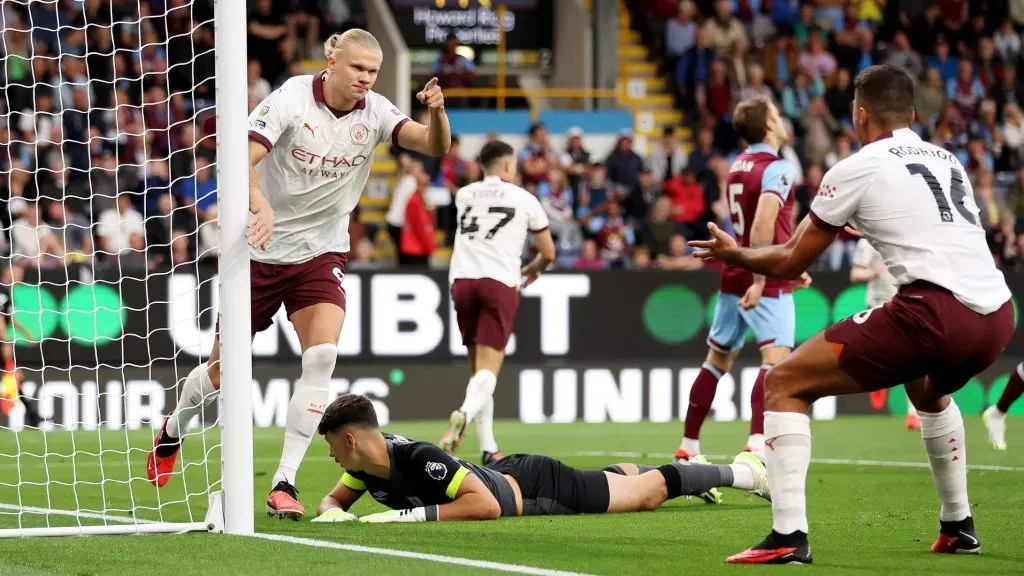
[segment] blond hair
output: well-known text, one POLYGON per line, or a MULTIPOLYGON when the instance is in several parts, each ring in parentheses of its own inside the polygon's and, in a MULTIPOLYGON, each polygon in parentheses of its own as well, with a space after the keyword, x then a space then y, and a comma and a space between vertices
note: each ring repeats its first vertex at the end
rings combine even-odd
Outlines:
POLYGON ((380 45, 376 38, 368 31, 361 29, 350 29, 343 33, 331 35, 324 43, 324 51, 326 57, 330 57, 337 51, 342 49, 347 46, 354 46, 371 51, 382 52, 380 45))

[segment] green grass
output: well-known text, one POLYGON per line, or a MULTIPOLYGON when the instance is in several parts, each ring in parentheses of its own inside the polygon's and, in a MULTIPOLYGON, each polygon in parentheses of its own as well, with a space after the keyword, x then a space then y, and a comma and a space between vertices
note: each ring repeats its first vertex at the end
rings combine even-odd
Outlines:
MULTIPOLYGON (((725 566, 724 557, 757 542, 770 529, 770 505, 728 489, 723 505, 713 507, 696 500, 672 500, 656 512, 601 516, 513 518, 491 522, 385 525, 293 523, 263 516, 263 501, 279 456, 282 430, 255 430, 257 531, 345 543, 598 574, 756 573, 758 568, 725 566)), ((1020 510, 1024 509, 1023 471, 970 471, 969 478, 973 509, 985 552, 979 557, 945 557, 927 552, 937 530, 937 498, 926 468, 841 464, 812 464, 808 481, 808 497, 816 571, 824 573, 991 574, 1019 572, 1024 556, 1019 537, 1020 510)), ((202 520, 207 478, 219 478, 215 433, 189 440, 184 447, 185 476, 177 475, 159 493, 142 478, 151 430, 130 432, 79 433, 53 432, 0 436, 0 503, 60 509, 86 509, 124 516, 135 501, 137 517, 173 521, 202 520), (213 462, 208 470, 200 461, 205 452, 213 462), (102 476, 119 482, 98 483, 102 476), (21 449, 21 467, 14 457, 21 449)), ((110 536, 0 540, 0 575, 238 574, 255 575, 476 573, 482 570, 401 558, 218 535, 110 536)), ((579 467, 597 468, 624 459, 657 465, 677 446, 680 424, 525 425, 498 421, 496 431, 504 450, 551 454, 579 467), (590 451, 645 453, 645 458, 579 456, 590 451)), ((813 423, 815 458, 925 462, 919 434, 905 432, 899 419, 872 416, 813 423)), ((968 420, 969 463, 1024 468, 1024 422, 1010 421, 1010 452, 996 453, 985 442, 980 420, 968 420)), ((316 439, 299 474, 300 498, 309 511, 338 478, 338 468, 326 455, 326 444, 316 439)), ((708 423, 702 447, 709 454, 730 454, 743 446, 745 424, 708 423)), ((441 423, 395 423, 388 431, 434 442, 444 430, 441 423)), ((75 520, 66 516, 22 515, 21 526, 72 526, 75 520)), ((18 515, 0 508, 0 528, 18 527, 18 515)), ((367 496, 353 510, 361 515, 381 508, 367 496)), ((476 441, 470 431, 464 453, 475 456, 476 441)))

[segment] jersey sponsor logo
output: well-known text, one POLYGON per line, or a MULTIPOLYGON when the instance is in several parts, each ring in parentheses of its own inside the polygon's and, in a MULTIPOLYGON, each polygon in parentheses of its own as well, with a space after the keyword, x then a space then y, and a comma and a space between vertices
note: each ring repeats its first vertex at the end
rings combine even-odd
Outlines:
POLYGON ((309 122, 304 122, 303 127, 304 129, 308 130, 313 138, 315 138, 315 128, 308 123, 309 122))
POLYGON ((292 157, 304 164, 333 168, 337 168, 341 167, 348 168, 358 167, 367 160, 367 156, 360 154, 352 157, 338 156, 327 156, 310 152, 300 147, 290 149, 292 157))
POLYGON ((358 123, 353 125, 350 131, 350 136, 353 142, 357 144, 364 144, 368 140, 369 130, 364 124, 358 123))
POLYGON ((447 468, 443 463, 439 463, 428 461, 425 468, 426 472, 430 478, 439 481, 441 481, 445 479, 447 475, 447 468))

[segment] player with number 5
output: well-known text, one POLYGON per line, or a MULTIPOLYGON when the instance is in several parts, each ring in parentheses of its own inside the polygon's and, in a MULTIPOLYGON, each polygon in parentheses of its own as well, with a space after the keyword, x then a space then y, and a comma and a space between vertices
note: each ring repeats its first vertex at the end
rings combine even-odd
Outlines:
POLYGON ((512 183, 516 177, 516 157, 512 147, 500 141, 486 143, 479 154, 485 176, 482 181, 470 184, 457 191, 455 198, 459 224, 450 265, 450 292, 463 342, 468 352, 470 377, 463 404, 450 415, 448 429, 439 443, 440 447, 454 455, 459 449, 468 421, 475 420, 481 448, 483 465, 487 465, 502 458, 493 434, 494 389, 512 330, 519 299, 519 287, 524 288, 534 281, 556 257, 547 215, 535 195, 512 183), (521 268, 521 258, 528 233, 532 233, 539 253, 526 267, 521 268))
POLYGON ((1015 331, 1010 290, 990 254, 971 186, 956 155, 923 140, 909 128, 914 119, 915 81, 904 69, 889 64, 865 68, 855 80, 852 118, 862 149, 835 165, 824 177, 809 214, 786 244, 762 248, 742 247, 711 223, 712 240, 691 242, 700 258, 739 266, 755 273, 795 279, 828 248, 847 223, 860 232, 880 254, 899 287, 897 295, 882 307, 845 319, 809 339, 769 373, 765 382, 765 425, 767 468, 772 496, 773 524, 770 534, 759 544, 728 559, 732 563, 811 563, 805 489, 811 453, 809 406, 819 398, 888 388, 904 383, 908 396, 918 410, 924 447, 940 501, 939 534, 930 550, 941 553, 978 553, 981 549, 968 500, 965 425, 952 395, 999 357, 1015 331))
MULTIPOLYGON (((249 208, 252 215, 246 235, 250 244, 251 328, 253 335, 269 328, 282 305, 297 333, 302 352, 302 369, 288 406, 282 455, 267 498, 267 514, 299 520, 305 512, 295 488, 298 469, 329 400, 329 386, 338 354, 338 344, 345 317, 344 269, 350 249, 349 220, 367 182, 376 147, 386 142, 435 157, 446 154, 450 145, 450 130, 442 93, 435 77, 416 96, 429 112, 428 125, 411 121, 384 96, 372 91, 384 58, 378 41, 366 30, 353 29, 330 37, 324 44, 327 68, 317 74, 293 76, 255 108, 249 116, 249 208)), ((219 335, 207 361, 194 368, 184 381, 177 406, 161 428, 147 462, 147 477, 156 487, 164 486, 171 476, 189 422, 216 399, 220 384, 219 335)))
MULTIPOLYGON (((723 270, 711 329, 707 339, 708 355, 691 389, 684 427, 684 437, 675 455, 675 461, 706 463, 699 444, 700 429, 711 408, 719 380, 730 368, 744 345, 748 330, 752 331, 761 353, 762 365, 751 391, 751 415, 750 432, 745 448, 763 458, 763 383, 767 371, 790 353, 795 340, 795 310, 792 289, 809 284, 810 277, 805 275, 798 287, 791 281, 754 274, 735 266, 726 266, 723 270)), ((755 247, 787 242, 792 233, 792 213, 793 199, 790 193, 796 174, 795 166, 779 156, 779 149, 789 138, 778 109, 768 97, 754 97, 738 104, 733 115, 734 128, 748 146, 733 162, 728 176, 726 194, 738 245, 755 247)), ((709 503, 716 504, 720 502, 720 493, 714 489, 700 496, 709 503)))

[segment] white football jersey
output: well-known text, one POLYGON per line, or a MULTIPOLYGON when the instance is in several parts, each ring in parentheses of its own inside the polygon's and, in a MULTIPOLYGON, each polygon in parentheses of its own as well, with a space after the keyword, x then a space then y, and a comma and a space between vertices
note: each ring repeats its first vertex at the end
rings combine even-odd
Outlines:
POLYGON ((483 181, 470 184, 456 192, 455 201, 458 217, 458 229, 451 258, 449 280, 490 278, 512 287, 519 286, 521 275, 521 257, 528 232, 541 232, 549 226, 548 218, 536 196, 521 187, 505 182, 494 176, 487 176, 483 181))
MULTIPOLYGON (((880 306, 894 297, 897 293, 898 289, 895 278, 886 270, 879 276, 871 279, 866 285, 866 303, 868 307, 873 308, 880 306)), ((862 238, 857 243, 853 264, 872 270, 878 265, 885 263, 882 257, 871 245, 866 239, 862 238)))
POLYGON ((328 252, 346 252, 350 251, 349 217, 358 202, 369 175, 375 149, 379 144, 393 141, 408 118, 385 97, 372 91, 350 112, 338 113, 329 108, 324 99, 322 72, 315 75, 304 75, 291 78, 264 100, 249 116, 249 138, 265 145, 271 152, 255 167, 263 192, 274 210, 274 224, 268 248, 264 251, 251 248, 251 259, 272 264, 298 264, 328 252))
POLYGON ((848 223, 860 232, 881 255, 889 271, 900 287, 920 279, 948 289, 962 304, 979 313, 987 314, 997 310, 1011 297, 1002 272, 996 268, 986 241, 972 187, 960 162, 952 153, 922 140, 910 129, 900 129, 887 137, 865 146, 855 154, 841 161, 826 173, 811 207, 811 217, 825 227, 841 227, 848 223))

